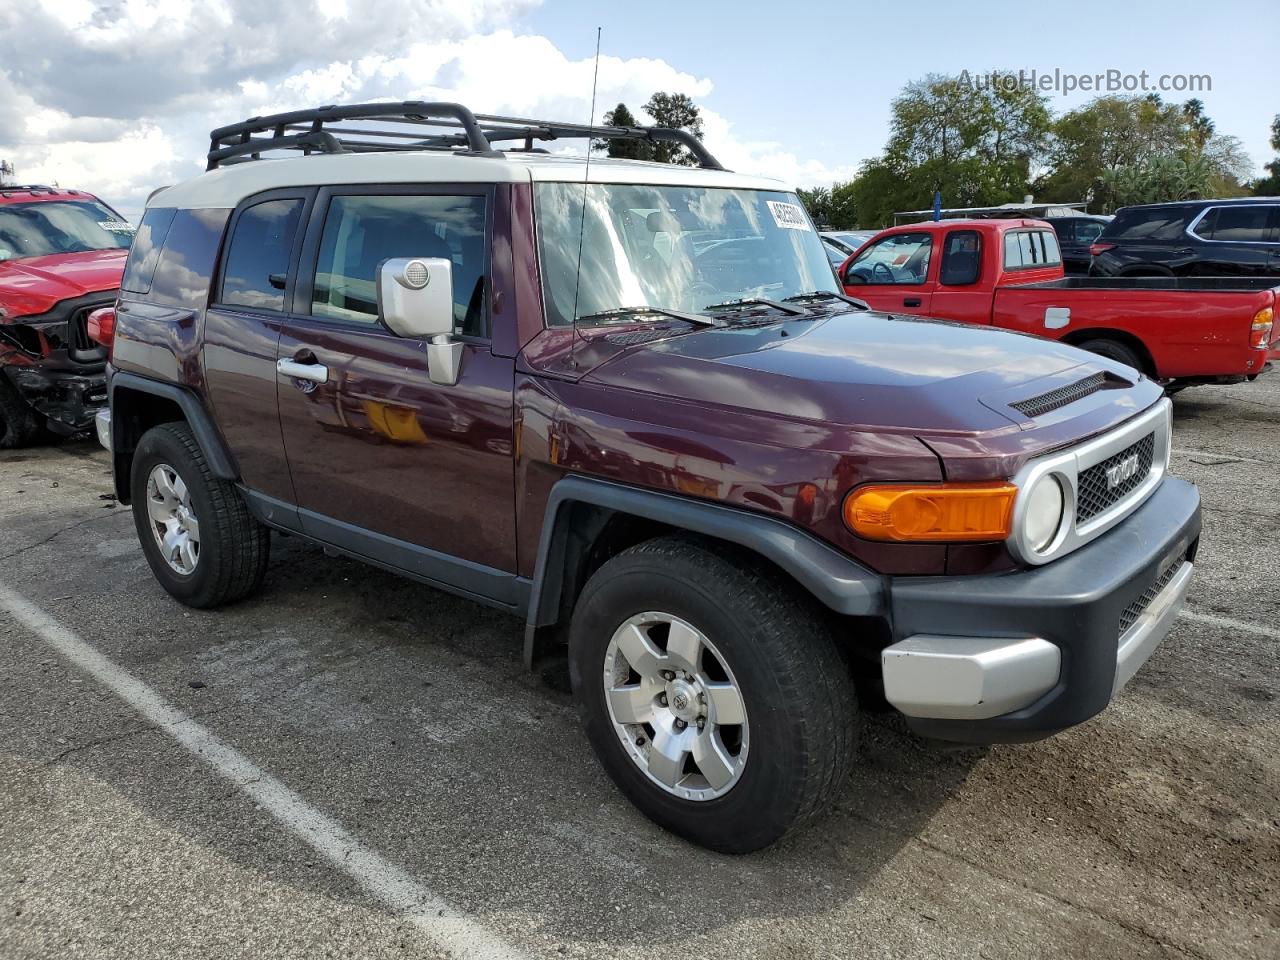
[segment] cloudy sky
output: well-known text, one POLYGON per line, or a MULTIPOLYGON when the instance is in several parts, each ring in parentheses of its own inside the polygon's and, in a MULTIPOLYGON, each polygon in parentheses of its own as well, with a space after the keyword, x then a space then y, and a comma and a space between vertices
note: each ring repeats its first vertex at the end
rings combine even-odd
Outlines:
MULTIPOLYGON (((877 153, 887 136, 890 100, 904 84, 931 71, 1018 69, 1210 74, 1214 88, 1200 95, 1221 132, 1237 135, 1257 165, 1271 159, 1266 130, 1280 103, 1271 74, 1278 38, 1273 0, 1218 0, 1210 17, 1202 0, 1123 4, 1077 0, 1068 5, 987 0, 981 4, 784 3, 645 0, 631 4, 552 0, 43 0, 0 2, 0 157, 16 164, 20 179, 89 188, 136 218, 150 189, 199 173, 210 128, 257 114, 312 105, 380 99, 458 99, 478 111, 584 121, 589 113, 595 26, 604 27, 598 113, 621 100, 637 108, 654 90, 683 91, 703 106, 708 143, 727 166, 807 186, 849 177, 862 160, 877 153)), ((1071 108, 1089 97, 1051 95, 1054 109, 1071 108)))

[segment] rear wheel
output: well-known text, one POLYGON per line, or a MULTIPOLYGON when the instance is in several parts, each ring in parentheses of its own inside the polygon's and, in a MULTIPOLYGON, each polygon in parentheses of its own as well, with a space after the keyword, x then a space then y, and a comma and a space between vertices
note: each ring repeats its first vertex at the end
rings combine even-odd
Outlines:
POLYGON ((1108 339, 1093 339, 1077 344, 1082 349, 1100 355, 1132 367, 1140 372, 1147 372, 1142 359, 1136 351, 1124 343, 1108 339))
POLYGON ((132 506, 139 540, 152 571, 163 587, 178 600, 192 607, 209 608, 238 600, 256 591, 264 577, 269 554, 269 531, 253 518, 234 485, 214 476, 187 425, 173 422, 150 429, 142 438, 134 455, 131 473, 132 506))
POLYGON ((26 446, 35 441, 40 432, 40 419, 23 400, 9 382, 0 373, 0 449, 13 449, 26 446))
POLYGON ((794 584, 750 558, 678 538, 664 538, 635 546, 607 562, 588 582, 575 608, 570 637, 570 670, 589 738, 608 774, 636 806, 662 826, 697 843, 724 852, 746 852, 764 847, 821 813, 844 782, 854 759, 858 719, 853 684, 825 621, 794 584))

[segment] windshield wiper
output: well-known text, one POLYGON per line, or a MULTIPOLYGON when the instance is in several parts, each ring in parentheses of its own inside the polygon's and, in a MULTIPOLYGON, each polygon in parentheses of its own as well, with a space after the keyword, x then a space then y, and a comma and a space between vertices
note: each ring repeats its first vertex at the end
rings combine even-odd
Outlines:
POLYGON ((741 307, 760 306, 771 308, 788 315, 797 316, 804 316, 807 312, 801 308, 789 305, 786 303, 764 298, 743 298, 706 306, 702 308, 707 311, 716 310, 727 310, 741 307))
POLYGON ((669 317, 700 326, 723 326, 725 321, 707 316, 645 305, 646 306, 618 307, 578 317, 578 322, 633 317, 660 316, 669 317))
POLYGON ((870 306, 864 301, 838 292, 823 290, 817 290, 787 297, 782 302, 787 303, 818 299, 821 300, 836 299, 840 300, 864 310, 871 310, 870 306))

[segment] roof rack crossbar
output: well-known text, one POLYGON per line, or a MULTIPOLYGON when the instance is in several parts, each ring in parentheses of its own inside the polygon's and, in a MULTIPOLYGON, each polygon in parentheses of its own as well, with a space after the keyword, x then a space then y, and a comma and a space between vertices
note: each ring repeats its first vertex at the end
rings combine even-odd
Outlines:
POLYGON ((370 103, 342 106, 333 105, 254 118, 211 131, 207 167, 210 171, 222 164, 260 158, 262 152, 283 149, 330 153, 405 150, 462 150, 471 155, 502 156, 492 144, 507 141, 524 141, 521 146, 507 148, 512 151, 535 152, 534 142, 567 139, 636 139, 651 142, 667 141, 685 147, 703 168, 717 170, 725 169, 700 140, 684 129, 640 126, 620 127, 554 122, 494 115, 476 115, 459 103, 408 101, 393 103, 370 103), (357 120, 432 128, 418 132, 384 126, 371 127, 335 126, 335 122, 357 120))

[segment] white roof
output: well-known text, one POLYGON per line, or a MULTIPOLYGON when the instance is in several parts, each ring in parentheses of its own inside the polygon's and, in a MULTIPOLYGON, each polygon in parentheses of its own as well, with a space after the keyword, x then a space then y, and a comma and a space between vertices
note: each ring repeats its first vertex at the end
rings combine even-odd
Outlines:
POLYGON ((373 183, 402 184, 527 182, 531 181, 582 182, 585 175, 591 183, 626 183, 791 191, 790 187, 777 180, 687 166, 593 157, 588 165, 583 157, 514 153, 498 157, 469 156, 441 151, 389 151, 383 152, 328 154, 252 161, 228 165, 160 191, 150 200, 148 207, 211 208, 234 207, 244 198, 266 190, 286 187, 373 183))

